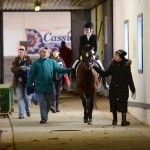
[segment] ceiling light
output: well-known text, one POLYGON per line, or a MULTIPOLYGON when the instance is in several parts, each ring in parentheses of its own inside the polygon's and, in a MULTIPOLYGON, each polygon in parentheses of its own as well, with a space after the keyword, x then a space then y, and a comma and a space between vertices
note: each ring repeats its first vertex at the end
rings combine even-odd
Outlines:
POLYGON ((41 2, 37 1, 35 3, 35 9, 34 7, 35 11, 39 11, 41 6, 41 2))

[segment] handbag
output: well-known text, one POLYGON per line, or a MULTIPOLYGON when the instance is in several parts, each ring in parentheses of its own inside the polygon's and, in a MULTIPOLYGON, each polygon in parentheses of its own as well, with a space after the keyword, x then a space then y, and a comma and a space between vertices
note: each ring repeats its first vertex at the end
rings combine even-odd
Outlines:
POLYGON ((65 84, 68 86, 70 86, 70 80, 67 74, 65 75, 64 76, 65 84))

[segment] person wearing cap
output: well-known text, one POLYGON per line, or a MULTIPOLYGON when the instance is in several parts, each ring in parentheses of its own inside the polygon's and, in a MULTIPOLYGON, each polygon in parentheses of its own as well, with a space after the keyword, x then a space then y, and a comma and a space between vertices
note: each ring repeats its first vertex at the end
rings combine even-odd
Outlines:
POLYGON ((46 123, 48 119, 48 115, 50 107, 53 106, 54 98, 54 93, 55 91, 53 79, 54 77, 54 72, 57 72, 62 74, 66 73, 70 73, 72 70, 72 68, 64 68, 59 65, 55 60, 48 58, 48 48, 46 47, 41 47, 39 50, 40 59, 39 57, 32 65, 29 74, 29 79, 27 85, 28 92, 30 92, 30 88, 31 90, 32 88, 33 83, 35 83, 35 92, 37 93, 39 102, 41 119, 40 123, 43 124, 45 124, 46 123))
MULTIPOLYGON (((72 66, 72 67, 74 70, 74 75, 76 71, 76 69, 80 63, 82 59, 81 55, 82 51, 82 47, 88 46, 92 48, 93 49, 92 51, 93 57, 95 61, 95 65, 101 69, 102 70, 104 70, 103 66, 99 59, 99 57, 97 53, 97 36, 93 34, 92 35, 93 29, 93 23, 89 22, 88 22, 84 24, 84 32, 85 34, 80 37, 79 46, 79 57, 74 63, 72 66)), ((107 88, 108 90, 108 85, 105 79, 106 78, 102 78, 103 84, 106 90, 107 88)))
POLYGON ((30 117, 31 113, 30 115, 30 97, 31 96, 27 95, 27 89, 26 84, 27 86, 28 74, 27 76, 28 70, 29 70, 32 63, 32 61, 30 57, 26 54, 26 51, 24 46, 19 46, 18 49, 18 56, 14 59, 12 63, 11 72, 14 73, 13 81, 12 85, 15 92, 17 96, 18 101, 19 115, 19 119, 23 119, 25 116, 25 112, 28 117, 30 117))
POLYGON ((110 108, 111 113, 112 111, 113 117, 112 125, 117 125, 117 111, 122 113, 122 119, 121 126, 125 126, 130 125, 130 122, 126 120, 126 116, 128 104, 129 91, 128 87, 129 87, 132 93, 131 97, 135 98, 135 92, 136 92, 132 76, 131 69, 131 61, 130 59, 126 59, 125 57, 127 53, 123 50, 118 50, 115 52, 115 56, 110 65, 108 69, 109 70, 103 71, 98 68, 99 67, 94 66, 94 69, 101 74, 99 75, 106 77, 111 76, 110 88, 109 90, 110 108))
MULTIPOLYGON (((53 75, 53 78, 55 86, 55 92, 56 90, 55 97, 55 102, 56 112, 60 112, 59 105, 59 100, 61 85, 62 87, 63 74, 60 74, 55 71, 53 75)), ((54 60, 62 67, 66 68, 66 66, 63 60, 59 55, 60 53, 58 48, 56 47, 54 47, 51 52, 50 57, 50 58, 54 60)))

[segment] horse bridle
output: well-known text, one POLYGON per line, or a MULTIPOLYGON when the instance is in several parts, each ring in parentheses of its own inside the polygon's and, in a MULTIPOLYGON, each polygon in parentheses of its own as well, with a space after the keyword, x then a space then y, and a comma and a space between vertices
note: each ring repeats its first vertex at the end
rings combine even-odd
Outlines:
POLYGON ((94 63, 93 61, 89 63, 86 63, 82 62, 85 70, 92 70, 94 63))
POLYGON ((86 49, 82 49, 82 62, 85 69, 86 70, 92 70, 92 68, 94 64, 93 55, 92 50, 94 49, 90 48, 90 46, 86 46, 81 48, 88 48, 86 49))

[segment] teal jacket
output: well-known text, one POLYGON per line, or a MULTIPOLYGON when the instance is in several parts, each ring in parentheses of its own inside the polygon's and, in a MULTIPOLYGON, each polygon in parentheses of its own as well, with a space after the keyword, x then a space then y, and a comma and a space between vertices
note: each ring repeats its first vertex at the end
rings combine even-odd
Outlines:
POLYGON ((63 74, 64 73, 69 73, 73 70, 70 68, 63 68, 55 61, 49 58, 45 58, 45 59, 40 58, 38 59, 33 63, 29 73, 29 78, 27 84, 28 87, 32 87, 34 82, 35 86, 35 92, 39 93, 46 92, 52 93, 54 89, 53 77, 53 73, 56 72, 63 74))

